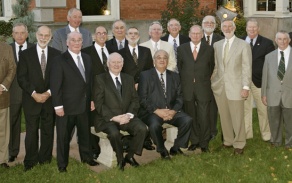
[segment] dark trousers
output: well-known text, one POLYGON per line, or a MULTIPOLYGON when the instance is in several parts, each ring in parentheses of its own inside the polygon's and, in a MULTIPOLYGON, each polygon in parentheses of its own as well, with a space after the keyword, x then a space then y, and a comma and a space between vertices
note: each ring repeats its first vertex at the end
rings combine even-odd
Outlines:
POLYGON ((26 126, 25 147, 26 154, 24 160, 24 165, 27 166, 33 166, 37 164, 38 163, 47 163, 51 162, 52 156, 53 144, 54 134, 54 130, 53 113, 47 113, 43 108, 40 113, 35 115, 27 114, 25 113, 26 126), (39 127, 40 129, 40 138, 39 135, 39 127), (39 138, 40 140, 40 148, 39 145, 39 138))
MULTIPOLYGON (((100 138, 97 136, 90 133, 91 143, 92 150, 94 154, 99 155, 100 153, 100 148, 99 144, 100 138)), ((90 126, 94 126, 94 121, 96 118, 97 112, 95 109, 93 112, 92 110, 89 114, 89 116, 90 126)))
POLYGON ((216 101, 214 96, 212 93, 212 96, 210 106, 210 133, 211 135, 215 135, 215 137, 218 133, 217 124, 218 113, 218 109, 216 101))
POLYGON ((157 147, 157 152, 161 152, 165 151, 164 141, 162 136, 162 132, 163 128, 162 127, 163 123, 167 123, 177 127, 178 128, 178 132, 177 137, 175 140, 173 148, 176 150, 179 148, 186 148, 188 144, 188 140, 190 135, 191 124, 192 118, 187 115, 187 114, 183 112, 180 112, 175 114, 172 120, 167 121, 163 121, 163 119, 153 113, 142 119, 143 122, 147 124, 152 139, 154 143, 157 147))
POLYGON ((89 113, 85 112, 84 113, 76 115, 64 115, 63 117, 57 116, 56 117, 57 139, 57 161, 58 167, 67 167, 68 165, 70 143, 72 131, 76 125, 77 131, 78 142, 80 158, 84 162, 93 160, 92 159, 92 152, 90 140, 90 127, 88 119, 88 114, 89 113))
POLYGON ((210 101, 204 101, 195 100, 191 101, 184 101, 184 108, 186 113, 190 115, 193 119, 190 138, 191 144, 199 144, 201 148, 207 148, 208 146, 209 141, 210 137, 210 120, 209 122, 210 101))
POLYGON ((16 104, 11 104, 10 107, 10 131, 9 150, 9 156, 13 156, 17 157, 18 153, 19 153, 20 143, 21 124, 22 104, 20 103, 16 104))
POLYGON ((117 160, 120 163, 123 159, 123 154, 122 139, 122 135, 120 134, 120 130, 125 131, 127 131, 132 137, 130 142, 129 143, 128 155, 131 157, 135 154, 140 155, 142 154, 144 140, 146 136, 147 132, 147 128, 145 124, 139 119, 137 118, 133 118, 129 123, 122 125, 117 124, 119 123, 113 122, 109 122, 107 123, 102 131, 107 134, 108 134, 108 138, 114 151, 116 152, 117 160))

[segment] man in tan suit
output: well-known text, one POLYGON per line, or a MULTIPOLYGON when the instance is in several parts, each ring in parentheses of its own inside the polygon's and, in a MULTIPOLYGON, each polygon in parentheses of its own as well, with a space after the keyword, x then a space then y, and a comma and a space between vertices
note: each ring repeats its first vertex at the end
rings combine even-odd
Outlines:
POLYGON ((12 82, 14 78, 16 70, 16 65, 14 59, 13 51, 11 46, 4 43, 0 43, 0 97, 0 135, 1 133, 0 144, 1 149, 0 152, 0 167, 8 168, 9 166, 7 165, 8 157, 8 149, 9 143, 10 129, 9 120, 10 122, 9 113, 10 97, 9 93, 9 89, 12 82))
POLYGON ((218 106, 223 134, 223 147, 234 147, 234 154, 242 154, 246 143, 244 117, 244 100, 248 97, 251 78, 251 64, 252 60, 251 49, 248 43, 236 37, 234 34, 236 27, 234 22, 230 20, 226 20, 221 23, 221 29, 225 35, 225 39, 214 43, 215 59, 215 66, 211 81, 212 85, 212 89, 218 106))

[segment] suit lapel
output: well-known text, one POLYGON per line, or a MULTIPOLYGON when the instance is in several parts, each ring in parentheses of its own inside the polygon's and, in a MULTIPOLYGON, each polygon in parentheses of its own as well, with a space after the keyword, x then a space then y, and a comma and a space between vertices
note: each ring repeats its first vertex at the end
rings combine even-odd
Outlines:
MULTIPOLYGON (((114 82, 110 74, 109 73, 108 71, 106 77, 108 82, 107 82, 109 86, 116 96, 119 101, 120 101, 122 100, 120 96, 116 87, 115 80, 114 82)), ((124 84, 122 79, 122 93, 124 93, 123 90, 123 84, 124 84)))
POLYGON ((292 51, 290 51, 290 53, 287 67, 285 74, 286 72, 287 74, 284 75, 284 80, 285 78, 289 79, 291 78, 285 77, 288 73, 291 73, 292 73, 292 51))
POLYGON ((206 51, 207 43, 206 44, 203 42, 201 42, 201 44, 198 54, 196 62, 199 61, 201 60, 199 59, 203 56, 201 55, 204 55, 205 49, 206 51))
POLYGON ((238 40, 239 40, 236 36, 233 42, 230 46, 230 48, 228 54, 226 63, 228 64, 229 60, 230 62, 231 57, 232 57, 234 56, 230 53, 236 53, 236 52, 238 45, 238 40))
POLYGON ((68 51, 68 49, 65 53, 66 59, 67 57, 67 62, 71 68, 75 71, 78 76, 84 81, 84 80, 77 66, 74 61, 74 60, 71 55, 68 51))
POLYGON ((83 53, 81 53, 81 55, 83 62, 85 70, 86 83, 88 83, 90 80, 90 64, 88 60, 86 60, 86 59, 83 55, 83 53))
POLYGON ((31 61, 36 67, 37 68, 36 71, 38 74, 39 75, 43 78, 43 76, 41 68, 40 62, 37 51, 37 46, 35 46, 33 50, 32 48, 31 61))
POLYGON ((171 83, 172 79, 172 76, 168 70, 166 70, 166 86, 167 84, 166 89, 167 103, 168 106, 170 103, 170 99, 172 95, 172 81, 171 83))

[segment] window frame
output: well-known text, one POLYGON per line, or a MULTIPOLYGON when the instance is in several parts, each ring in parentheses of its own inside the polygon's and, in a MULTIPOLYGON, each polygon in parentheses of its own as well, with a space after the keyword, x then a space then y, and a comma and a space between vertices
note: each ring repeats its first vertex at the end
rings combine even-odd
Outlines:
POLYGON ((12 4, 16 3, 16 0, 9 0, 11 1, 5 0, 1 0, 3 1, 2 5, 3 3, 3 16, 0 16, 0 20, 9 21, 11 18, 13 14, 12 5, 12 4))

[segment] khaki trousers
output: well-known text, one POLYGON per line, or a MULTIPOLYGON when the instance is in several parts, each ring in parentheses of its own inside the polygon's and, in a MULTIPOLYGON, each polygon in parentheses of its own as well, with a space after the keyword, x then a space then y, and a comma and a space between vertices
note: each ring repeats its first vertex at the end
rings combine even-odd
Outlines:
POLYGON ((252 82, 251 85, 249 96, 245 102, 244 103, 244 118, 245 122, 246 138, 248 139, 253 138, 252 119, 253 104, 255 100, 257 109, 259 124, 262 140, 266 141, 270 140, 271 136, 270 128, 268 118, 267 111, 267 107, 262 103, 261 98, 261 88, 257 88, 252 82))
POLYGON ((0 109, 0 164, 9 162, 8 161, 8 149, 9 145, 10 131, 10 125, 9 120, 10 122, 9 115, 9 108, 4 108, 6 109, 0 109))

